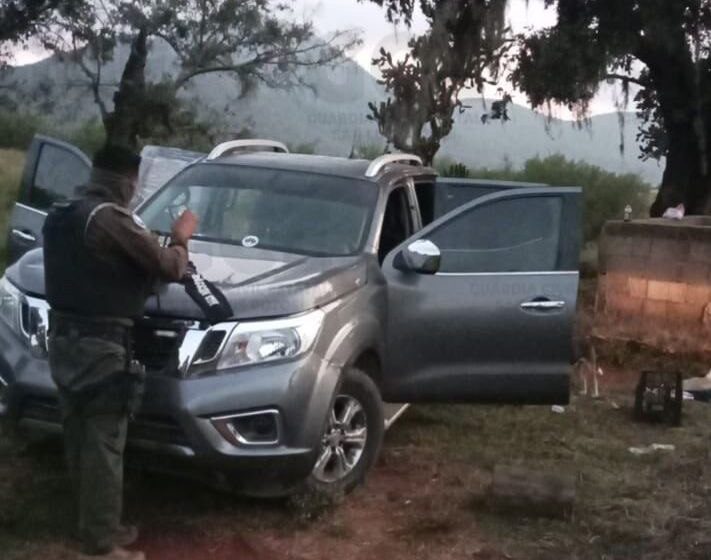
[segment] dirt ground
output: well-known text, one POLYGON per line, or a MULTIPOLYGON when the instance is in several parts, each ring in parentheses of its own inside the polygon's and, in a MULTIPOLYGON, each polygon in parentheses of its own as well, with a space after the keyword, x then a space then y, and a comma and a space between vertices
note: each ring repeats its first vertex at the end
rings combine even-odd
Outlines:
MULTIPOLYGON (((711 502, 708 436, 711 406, 699 403, 687 404, 682 428, 635 424, 630 420, 630 399, 625 393, 617 392, 600 400, 578 397, 561 415, 539 407, 500 407, 438 406, 413 408, 388 435, 382 459, 365 486, 334 506, 280 501, 247 500, 215 492, 193 482, 130 471, 127 477, 127 516, 144 529, 139 545, 152 560, 312 559, 316 560, 497 559, 711 559, 711 502), (535 472, 559 472, 576 474, 577 496, 573 518, 565 520, 529 518, 491 513, 482 502, 494 465, 523 465, 535 472), (627 447, 655 443, 674 444, 676 450, 635 457, 627 447)), ((57 447, 36 444, 26 449, 3 438, 0 484, 0 556, 7 560, 75 558, 76 544, 67 537, 71 529, 70 496, 57 447)))
MULTIPOLYGON (((126 517, 143 528, 139 546, 151 560, 406 560, 414 559, 529 560, 705 560, 711 558, 711 471, 709 437, 711 404, 685 402, 682 427, 634 423, 631 412, 633 388, 640 368, 662 364, 681 364, 690 373, 702 373, 703 362, 657 355, 643 348, 606 346, 603 350, 602 398, 574 395, 571 404, 559 415, 548 407, 444 406, 412 407, 388 433, 380 461, 365 485, 335 505, 314 500, 284 501, 249 500, 217 492, 191 481, 133 471, 127 472, 126 517), (522 466, 538 474, 555 472, 575 476, 577 494, 572 517, 563 520, 490 512, 485 498, 493 468, 499 465, 522 466), (634 456, 628 448, 656 443, 675 445, 673 450, 634 456)), ((68 537, 72 527, 69 489, 58 445, 43 443, 28 445, 16 438, 0 423, 0 557, 4 560, 75 559, 77 544, 68 537)))

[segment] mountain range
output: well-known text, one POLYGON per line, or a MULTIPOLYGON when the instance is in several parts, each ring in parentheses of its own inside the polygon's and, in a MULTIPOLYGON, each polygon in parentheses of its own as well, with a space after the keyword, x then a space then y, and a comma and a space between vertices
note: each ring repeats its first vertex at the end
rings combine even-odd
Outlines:
MULTIPOLYGON (((373 75, 351 60, 347 59, 336 67, 307 70, 302 77, 311 86, 280 90, 261 85, 244 96, 230 77, 216 74, 205 75, 190 83, 182 94, 196 101, 199 107, 219 116, 223 128, 236 132, 248 127, 255 135, 286 141, 289 145, 310 144, 319 154, 348 155, 354 147, 385 144, 374 123, 366 119, 368 101, 381 101, 387 96, 373 75)), ((440 154, 472 167, 500 167, 507 164, 518 167, 531 157, 560 153, 571 159, 581 160, 618 173, 637 173, 654 185, 660 181, 663 168, 656 161, 640 161, 636 139, 638 120, 634 113, 621 113, 625 124, 620 126, 620 115, 614 113, 594 116, 583 127, 574 122, 552 119, 520 105, 509 106, 509 122, 491 121, 483 125, 481 116, 489 111, 490 102, 482 99, 468 99, 463 101, 469 108, 457 116, 453 133, 444 140, 440 154)), ((0 74, 0 91, 20 104, 24 109, 42 114, 55 122, 68 126, 99 114, 83 75, 76 66, 54 56, 33 64, 9 69, 0 74)), ((147 71, 151 80, 176 72, 175 57, 166 46, 156 43, 150 53, 147 71)), ((119 47, 114 57, 102 70, 102 97, 109 103, 127 56, 127 48, 119 47)))

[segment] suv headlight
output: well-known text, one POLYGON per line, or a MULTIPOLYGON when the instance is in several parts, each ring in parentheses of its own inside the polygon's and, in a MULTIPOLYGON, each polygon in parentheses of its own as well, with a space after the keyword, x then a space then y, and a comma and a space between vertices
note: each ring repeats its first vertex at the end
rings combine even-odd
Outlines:
POLYGON ((8 325, 15 333, 20 333, 21 294, 17 288, 3 276, 0 280, 0 319, 8 325))
POLYGON ((315 310, 303 315, 282 319, 253 322, 246 322, 238 323, 231 333, 220 355, 217 365, 218 370, 234 367, 288 359, 301 355, 311 348, 320 330, 324 315, 323 311, 315 310))

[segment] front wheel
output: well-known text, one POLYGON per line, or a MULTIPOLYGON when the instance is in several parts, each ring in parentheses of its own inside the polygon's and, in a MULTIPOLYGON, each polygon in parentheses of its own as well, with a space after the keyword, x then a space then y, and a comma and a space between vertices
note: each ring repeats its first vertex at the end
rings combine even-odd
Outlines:
POLYGON ((379 391, 373 380, 360 370, 352 368, 347 371, 332 403, 330 413, 325 425, 316 462, 307 482, 308 488, 334 495, 347 493, 364 481, 367 474, 377 460, 384 434, 384 419, 383 406, 379 391))

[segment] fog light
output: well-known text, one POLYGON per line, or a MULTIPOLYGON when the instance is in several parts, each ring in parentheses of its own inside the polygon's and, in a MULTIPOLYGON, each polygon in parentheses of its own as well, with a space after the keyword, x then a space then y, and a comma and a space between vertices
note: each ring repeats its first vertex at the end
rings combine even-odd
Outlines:
POLYGON ((225 439, 234 445, 276 445, 279 441, 279 412, 274 410, 259 411, 212 418, 211 423, 225 439))

